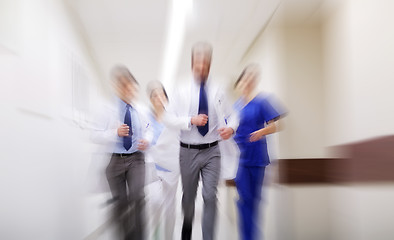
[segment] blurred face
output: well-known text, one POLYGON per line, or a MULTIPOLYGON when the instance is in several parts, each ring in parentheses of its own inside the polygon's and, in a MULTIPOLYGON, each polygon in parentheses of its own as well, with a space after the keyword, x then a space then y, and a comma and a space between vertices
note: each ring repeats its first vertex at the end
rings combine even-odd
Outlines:
POLYGON ((116 91, 119 97, 123 100, 129 103, 136 98, 138 91, 138 86, 135 82, 131 82, 130 80, 123 76, 118 76, 117 78, 116 87, 116 91))
POLYGON ((167 103, 168 102, 164 92, 163 89, 159 88, 152 90, 152 92, 150 98, 150 100, 152 104, 155 109, 163 108, 167 103))
POLYGON ((237 91, 239 91, 239 93, 243 95, 247 95, 253 91, 256 87, 256 85, 258 77, 258 72, 255 70, 251 69, 247 69, 241 79, 237 86, 237 91))
POLYGON ((210 69, 211 59, 211 54, 209 50, 205 48, 197 48, 193 50, 192 67, 192 71, 194 76, 196 80, 201 81, 205 81, 208 77, 210 69))

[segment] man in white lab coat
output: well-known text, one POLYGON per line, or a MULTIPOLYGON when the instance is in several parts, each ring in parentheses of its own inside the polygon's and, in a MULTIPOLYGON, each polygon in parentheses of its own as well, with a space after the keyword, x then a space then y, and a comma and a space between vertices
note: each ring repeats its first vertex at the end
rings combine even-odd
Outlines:
POLYGON ((220 176, 221 166, 221 153, 218 145, 219 141, 229 139, 236 131, 238 124, 238 120, 237 115, 233 113, 232 108, 221 89, 209 76, 212 54, 212 48, 210 44, 203 42, 199 42, 194 45, 192 49, 192 76, 187 82, 185 86, 180 87, 175 91, 172 110, 185 127, 186 125, 186 130, 182 130, 180 136, 180 168, 183 191, 182 205, 184 216, 182 231, 182 239, 191 239, 195 205, 195 201, 198 184, 201 175, 203 187, 202 192, 204 204, 202 224, 203 240, 209 240, 214 238, 215 221, 217 209, 216 202, 217 187, 220 176))

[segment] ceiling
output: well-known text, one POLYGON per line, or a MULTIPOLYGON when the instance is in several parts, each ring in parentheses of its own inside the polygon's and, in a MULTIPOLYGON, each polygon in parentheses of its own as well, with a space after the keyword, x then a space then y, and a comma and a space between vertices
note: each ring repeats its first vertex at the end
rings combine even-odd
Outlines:
POLYGON ((142 1, 132 0, 65 0, 70 7, 71 12, 78 21, 94 57, 103 76, 108 76, 108 72, 114 64, 122 63, 128 66, 137 79, 144 84, 151 80, 162 80, 164 64, 168 56, 177 55, 172 60, 174 67, 173 79, 190 72, 190 48, 194 42, 202 40, 212 43, 214 49, 214 53, 212 70, 214 75, 230 76, 234 74, 234 70, 239 70, 239 63, 247 50, 264 27, 281 0, 192 0, 192 6, 191 11, 184 11, 184 17, 176 20, 175 23, 185 31, 176 30, 179 41, 176 45, 176 51, 166 51, 168 44, 167 37, 171 24, 171 18, 175 5, 187 0, 146 0, 142 1))

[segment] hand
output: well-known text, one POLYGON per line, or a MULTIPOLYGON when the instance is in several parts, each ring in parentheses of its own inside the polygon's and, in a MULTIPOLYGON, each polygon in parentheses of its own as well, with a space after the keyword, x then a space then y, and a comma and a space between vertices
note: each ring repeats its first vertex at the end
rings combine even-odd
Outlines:
POLYGON ((117 129, 117 133, 119 137, 122 137, 129 136, 129 126, 127 124, 123 124, 117 129))
POLYGON ((234 131, 232 128, 228 127, 221 127, 223 128, 218 129, 218 131, 220 135, 223 140, 226 140, 230 138, 234 132, 234 131))
POLYGON ((250 134, 250 136, 249 141, 251 142, 255 142, 261 139, 263 136, 262 132, 259 130, 256 131, 250 134))
POLYGON ((142 139, 143 140, 139 140, 138 147, 137 146, 138 150, 144 151, 148 148, 149 144, 150 143, 146 140, 142 139))
POLYGON ((201 126, 205 126, 208 121, 208 116, 205 114, 200 114, 191 118, 191 123, 192 125, 201 126))

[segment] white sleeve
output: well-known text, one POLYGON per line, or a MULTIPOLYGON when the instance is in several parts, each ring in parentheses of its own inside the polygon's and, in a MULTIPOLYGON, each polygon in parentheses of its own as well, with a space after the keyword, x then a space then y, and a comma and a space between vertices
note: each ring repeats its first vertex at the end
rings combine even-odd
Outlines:
POLYGON ((167 127, 171 129, 180 130, 191 130, 191 117, 187 116, 177 116, 174 112, 169 106, 168 108, 167 106, 166 111, 163 117, 163 124, 167 127))
POLYGON ((220 106, 225 118, 227 123, 227 127, 231 127, 234 131, 234 134, 237 129, 239 124, 239 115, 237 111, 232 107, 232 105, 226 96, 221 90, 219 93, 219 98, 220 106))
POLYGON ((113 124, 111 124, 111 114, 113 114, 109 111, 102 111, 102 112, 95 114, 91 125, 91 131, 90 138, 94 143, 101 144, 109 144, 115 142, 117 137, 117 128, 114 128, 113 124))
POLYGON ((179 90, 178 91, 174 91, 173 98, 171 98, 171 102, 166 108, 166 112, 163 118, 163 123, 168 127, 173 129, 184 130, 191 130, 191 117, 182 115, 181 110, 181 108, 180 110, 182 104, 180 104, 182 100, 179 90))

